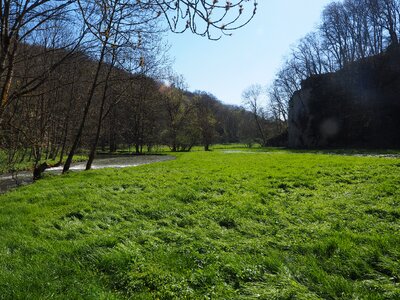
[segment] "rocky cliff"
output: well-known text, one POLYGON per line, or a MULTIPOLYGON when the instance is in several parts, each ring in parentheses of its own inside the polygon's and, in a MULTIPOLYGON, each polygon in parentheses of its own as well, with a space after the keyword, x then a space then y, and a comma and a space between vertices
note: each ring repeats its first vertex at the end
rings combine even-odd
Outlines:
POLYGON ((400 148, 400 48, 394 48, 378 56, 370 57, 352 64, 335 73, 314 76, 302 82, 302 87, 300 91, 296 92, 290 102, 289 115, 289 147, 298 148, 331 148, 336 147, 353 148, 357 147, 366 148, 400 148))

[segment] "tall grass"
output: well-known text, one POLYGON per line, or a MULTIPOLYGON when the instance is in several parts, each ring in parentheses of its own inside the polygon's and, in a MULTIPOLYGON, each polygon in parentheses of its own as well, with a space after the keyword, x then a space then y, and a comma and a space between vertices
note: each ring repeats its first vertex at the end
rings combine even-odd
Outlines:
POLYGON ((0 196, 0 298, 10 299, 61 298, 110 299, 400 299, 400 190, 400 160, 395 158, 357 157, 289 152, 282 150, 252 153, 225 151, 179 153, 177 160, 134 168, 97 170, 49 178, 0 196))

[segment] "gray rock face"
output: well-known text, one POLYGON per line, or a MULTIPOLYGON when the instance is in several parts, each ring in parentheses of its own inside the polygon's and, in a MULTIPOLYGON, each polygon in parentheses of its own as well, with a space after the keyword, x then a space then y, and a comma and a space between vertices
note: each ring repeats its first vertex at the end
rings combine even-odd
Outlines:
POLYGON ((296 148, 331 148, 335 147, 352 148, 358 147, 365 148, 400 148, 400 49, 396 48, 378 56, 368 58, 346 66, 343 70, 333 73, 314 76, 302 82, 302 89, 294 94, 289 106, 289 147, 296 148))

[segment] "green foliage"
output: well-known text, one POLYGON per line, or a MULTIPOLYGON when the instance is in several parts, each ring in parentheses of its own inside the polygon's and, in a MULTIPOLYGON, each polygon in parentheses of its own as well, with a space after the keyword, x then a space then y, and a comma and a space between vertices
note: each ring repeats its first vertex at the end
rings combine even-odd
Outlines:
POLYGON ((0 196, 0 298, 8 299, 63 298, 108 299, 386 299, 400 299, 400 244, 399 227, 400 205, 400 162, 398 158, 382 158, 303 153, 292 153, 282 150, 235 151, 230 149, 206 152, 178 153, 175 161, 124 169, 108 169, 48 177, 31 185, 0 196))

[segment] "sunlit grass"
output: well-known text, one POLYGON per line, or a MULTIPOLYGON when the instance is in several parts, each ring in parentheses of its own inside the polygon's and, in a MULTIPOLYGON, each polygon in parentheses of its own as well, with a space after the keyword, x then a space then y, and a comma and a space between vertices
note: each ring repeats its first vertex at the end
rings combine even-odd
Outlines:
POLYGON ((211 152, 178 153, 175 161, 116 170, 108 169, 54 176, 0 196, 0 298, 13 299, 56 298, 119 299, 127 298, 140 299, 400 299, 400 190, 400 159, 300 153, 292 153, 284 150, 246 153, 215 149, 211 152))

